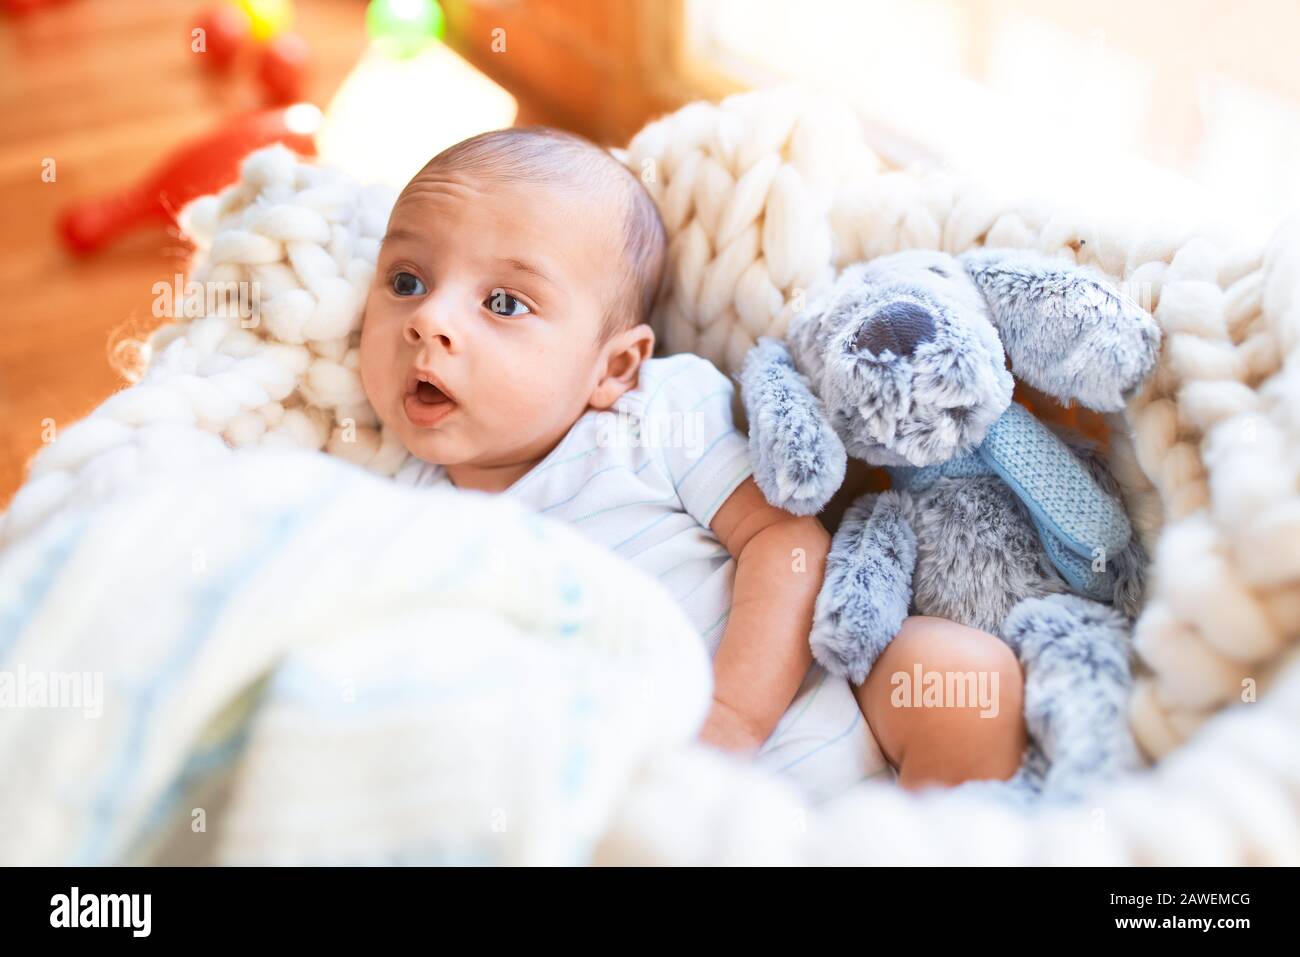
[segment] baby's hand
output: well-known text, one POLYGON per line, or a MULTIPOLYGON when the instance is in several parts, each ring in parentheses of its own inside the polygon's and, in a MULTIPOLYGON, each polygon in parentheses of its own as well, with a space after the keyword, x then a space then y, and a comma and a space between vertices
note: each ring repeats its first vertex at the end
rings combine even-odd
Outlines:
POLYGON ((756 751, 763 744, 763 739, 748 720, 733 708, 715 698, 699 735, 700 740, 704 743, 733 753, 750 754, 756 751))

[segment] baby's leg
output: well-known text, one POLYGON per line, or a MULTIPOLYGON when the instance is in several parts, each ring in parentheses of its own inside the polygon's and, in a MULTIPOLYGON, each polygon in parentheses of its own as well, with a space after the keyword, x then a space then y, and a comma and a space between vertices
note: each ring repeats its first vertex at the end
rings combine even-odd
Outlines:
POLYGON ((972 779, 1008 779, 1018 769, 1028 740, 1023 713, 1023 674, 1015 653, 994 635, 941 618, 914 616, 905 620, 898 634, 883 651, 864 682, 855 689, 856 698, 886 758, 899 771, 899 784, 910 789, 941 785, 950 786, 972 779))

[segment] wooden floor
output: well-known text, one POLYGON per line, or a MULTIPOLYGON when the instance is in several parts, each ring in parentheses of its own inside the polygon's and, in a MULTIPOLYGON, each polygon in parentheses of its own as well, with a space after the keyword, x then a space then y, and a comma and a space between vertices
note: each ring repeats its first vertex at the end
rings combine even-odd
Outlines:
MULTIPOLYGON (((258 89, 249 74, 219 79, 203 71, 190 49, 190 32, 196 13, 210 0, 68 0, 40 12, 0 20, 0 288, 5 304, 0 316, 0 508, 21 482, 25 463, 49 431, 74 422, 125 383, 110 361, 115 342, 155 327, 152 287, 181 269, 188 249, 176 236, 160 229, 132 235, 86 260, 66 255, 56 239, 55 224, 59 211, 71 202, 111 192, 134 181, 176 145, 211 128, 231 112, 259 105, 258 89), (54 182, 42 181, 43 162, 54 160, 54 182)), ((308 98, 323 105, 364 46, 363 5, 355 0, 299 0, 297 29, 311 42, 316 64, 308 98)))

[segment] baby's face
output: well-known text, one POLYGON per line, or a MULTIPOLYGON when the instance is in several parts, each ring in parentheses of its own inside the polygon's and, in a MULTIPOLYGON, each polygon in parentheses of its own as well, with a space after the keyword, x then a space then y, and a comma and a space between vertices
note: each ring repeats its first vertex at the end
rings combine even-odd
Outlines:
POLYGON ((543 458, 584 411, 601 374, 597 336, 618 272, 620 241, 608 223, 619 220, 594 197, 542 186, 502 184, 455 172, 421 176, 407 187, 393 209, 366 306, 360 349, 362 384, 378 415, 416 457, 438 465, 485 467, 527 465, 543 458))

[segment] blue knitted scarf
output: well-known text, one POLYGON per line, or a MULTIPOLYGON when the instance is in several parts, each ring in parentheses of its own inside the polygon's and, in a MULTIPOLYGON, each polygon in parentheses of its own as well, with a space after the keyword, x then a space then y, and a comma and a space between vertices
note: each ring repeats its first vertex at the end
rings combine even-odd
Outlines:
POLYGON ((1067 583, 1079 593, 1102 602, 1111 602, 1115 583, 1110 558, 1127 546, 1133 531, 1121 504, 1099 487, 1072 450, 1022 406, 1013 402, 988 432, 983 442, 971 451, 946 462, 924 468, 898 467, 889 469, 895 488, 921 492, 939 478, 996 474, 1026 506, 1048 556, 1067 583))

